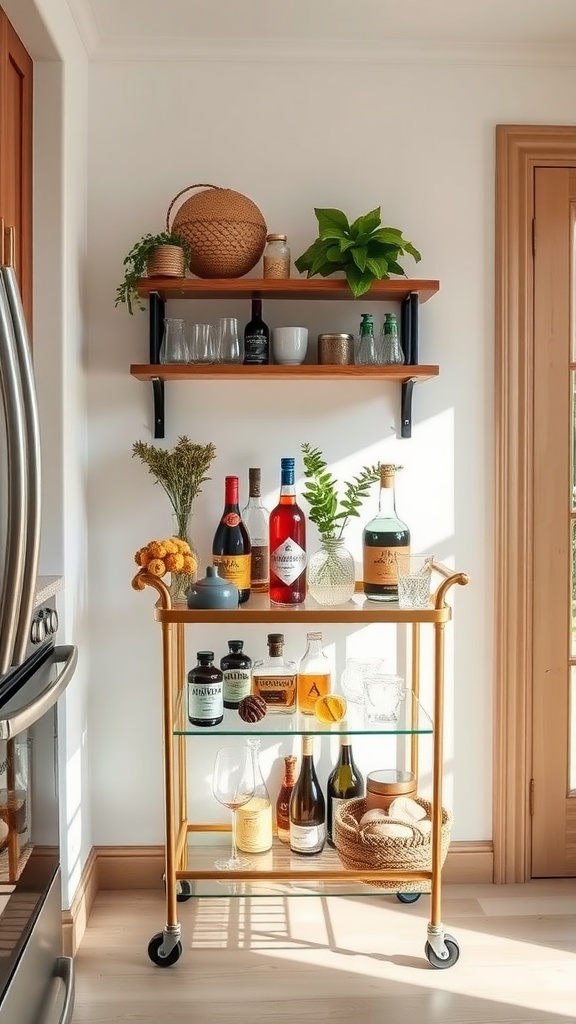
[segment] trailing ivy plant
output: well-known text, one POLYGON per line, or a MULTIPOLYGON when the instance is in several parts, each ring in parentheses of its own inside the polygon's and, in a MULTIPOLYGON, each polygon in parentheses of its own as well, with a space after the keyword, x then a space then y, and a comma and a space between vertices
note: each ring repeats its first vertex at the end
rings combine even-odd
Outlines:
POLYGON ((303 496, 310 505, 309 518, 316 526, 322 540, 341 540, 350 517, 359 517, 359 510, 363 502, 368 495, 371 484, 380 478, 379 465, 363 467, 358 475, 353 478, 351 482, 344 482, 344 496, 339 500, 337 482, 331 473, 320 449, 314 448, 306 442, 301 445, 306 483, 303 496))
POLYGON ((123 264, 125 270, 123 282, 118 286, 116 293, 115 307, 124 302, 132 315, 135 307, 142 310, 146 308, 137 292, 137 286, 140 279, 146 276, 148 260, 157 247, 163 245, 176 246, 182 249, 184 253, 185 267, 189 266, 191 258, 191 252, 190 245, 180 235, 170 232, 163 232, 153 235, 149 233, 144 235, 131 249, 124 259, 123 264))
POLYGON ((327 277, 339 270, 343 270, 353 295, 357 298, 368 291, 374 280, 389 278, 391 274, 406 276, 405 272, 398 260, 408 253, 418 263, 422 256, 410 241, 404 238, 400 229, 381 226, 381 208, 379 207, 356 219, 351 225, 344 213, 336 209, 315 209, 319 230, 318 237, 306 251, 294 261, 299 273, 307 272, 307 278, 316 275, 327 277))

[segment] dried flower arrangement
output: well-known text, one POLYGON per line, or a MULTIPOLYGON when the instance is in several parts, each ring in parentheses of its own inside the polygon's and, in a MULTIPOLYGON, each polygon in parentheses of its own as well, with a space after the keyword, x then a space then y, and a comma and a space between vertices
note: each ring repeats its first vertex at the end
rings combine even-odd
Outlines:
POLYGON ((204 445, 194 443, 185 435, 181 435, 173 449, 162 449, 141 441, 133 443, 132 456, 137 456, 166 492, 172 506, 176 520, 176 535, 187 541, 188 522, 193 500, 201 491, 201 485, 209 479, 207 472, 217 453, 215 446, 211 443, 204 445))
MULTIPOLYGON (((177 537, 173 537, 163 540, 153 540, 135 552, 134 559, 141 572, 146 571, 152 575, 161 578, 167 573, 192 575, 197 570, 197 562, 187 542, 177 537)), ((144 584, 138 578, 140 574, 137 574, 132 583, 134 589, 144 589, 144 584)))

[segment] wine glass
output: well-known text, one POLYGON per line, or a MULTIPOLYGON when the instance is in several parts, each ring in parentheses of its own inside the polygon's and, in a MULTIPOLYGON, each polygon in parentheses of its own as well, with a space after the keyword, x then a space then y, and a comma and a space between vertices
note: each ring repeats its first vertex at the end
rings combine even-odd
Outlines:
POLYGON ((238 857, 236 845, 236 809, 249 802, 254 793, 255 784, 252 755, 248 747, 229 746, 218 749, 213 775, 213 794, 218 801, 232 810, 232 849, 229 859, 220 859, 215 862, 215 867, 220 870, 235 870, 251 867, 249 859, 238 857))

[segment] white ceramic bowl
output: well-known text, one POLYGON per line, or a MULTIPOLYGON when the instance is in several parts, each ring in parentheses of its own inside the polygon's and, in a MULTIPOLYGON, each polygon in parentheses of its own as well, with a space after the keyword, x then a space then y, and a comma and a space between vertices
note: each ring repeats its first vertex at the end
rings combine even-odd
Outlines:
POLYGON ((297 365, 303 363, 306 356, 308 341, 308 329, 304 327, 281 327, 272 329, 272 353, 275 363, 289 365, 297 365))

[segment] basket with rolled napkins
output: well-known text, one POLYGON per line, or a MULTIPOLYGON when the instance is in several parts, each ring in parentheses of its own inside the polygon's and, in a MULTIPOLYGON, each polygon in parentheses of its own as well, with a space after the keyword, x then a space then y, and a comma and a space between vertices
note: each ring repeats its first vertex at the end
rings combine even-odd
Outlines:
MULTIPOLYGON (((400 796, 393 800, 387 812, 380 809, 366 810, 366 802, 363 798, 347 801, 337 808, 334 824, 334 838, 336 849, 345 867, 355 871, 367 870, 430 871, 432 866, 431 823, 432 804, 425 799, 400 796)), ((430 892, 430 880, 367 880, 367 884, 394 891, 430 892)), ((441 844, 441 863, 443 864, 448 851, 452 822, 452 813, 442 807, 441 844)))

